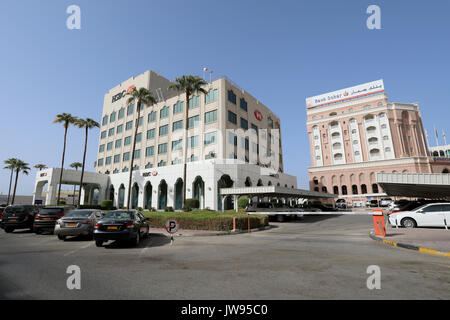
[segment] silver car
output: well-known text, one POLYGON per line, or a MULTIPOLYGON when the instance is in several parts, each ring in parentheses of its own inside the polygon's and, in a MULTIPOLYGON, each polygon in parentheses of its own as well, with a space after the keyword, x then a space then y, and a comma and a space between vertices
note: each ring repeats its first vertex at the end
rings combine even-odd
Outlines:
POLYGON ((58 237, 58 239, 63 240, 68 236, 77 236, 81 235, 88 236, 92 236, 94 229, 94 227, 98 220, 102 219, 104 213, 100 210, 86 209, 82 209, 78 210, 73 210, 69 212, 62 218, 57 221, 55 227, 54 232, 58 237))

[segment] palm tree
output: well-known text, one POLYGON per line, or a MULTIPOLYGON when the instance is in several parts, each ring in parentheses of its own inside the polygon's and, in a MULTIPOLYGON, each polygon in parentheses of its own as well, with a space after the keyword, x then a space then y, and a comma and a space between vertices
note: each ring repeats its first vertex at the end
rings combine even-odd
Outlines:
POLYGON ((100 124, 94 120, 89 118, 85 118, 87 119, 78 119, 75 121, 75 125, 79 128, 85 128, 85 141, 83 157, 83 161, 81 165, 82 168, 80 182, 78 200, 77 204, 78 208, 80 206, 81 190, 83 182, 85 167, 86 154, 87 150, 88 134, 89 129, 98 128, 100 127, 100 124))
POLYGON ((186 101, 184 123, 185 121, 184 144, 184 157, 183 180, 182 208, 185 208, 186 190, 187 155, 187 132, 189 127, 188 124, 188 113, 190 97, 191 94, 200 92, 201 93, 207 94, 207 91, 201 87, 208 84, 201 78, 197 76, 188 75, 184 75, 180 78, 175 78, 174 83, 169 86, 167 90, 175 90, 179 92, 185 92, 186 101))
POLYGON ((5 166, 4 169, 7 169, 11 171, 10 176, 9 188, 8 192, 7 205, 9 205, 10 196, 11 192, 12 181, 13 175, 17 161, 19 160, 15 158, 10 158, 4 161, 5 166))
POLYGON ((127 204, 127 209, 130 209, 130 201, 131 189, 132 175, 134 167, 134 157, 136 141, 136 135, 137 137, 140 116, 141 106, 142 104, 147 105, 153 104, 157 102, 151 91, 143 87, 137 90, 135 86, 130 86, 127 91, 127 96, 130 96, 127 101, 128 105, 137 100, 137 117, 135 125, 135 131, 133 139, 133 144, 131 158, 131 167, 129 177, 128 193, 127 204))
POLYGON ((33 167, 40 170, 38 171, 40 171, 47 168, 48 167, 44 164, 37 164, 33 167))
POLYGON ((74 123, 77 118, 72 116, 72 115, 67 113, 57 114, 55 121, 54 119, 53 123, 63 123, 63 126, 65 130, 64 139, 64 143, 62 157, 61 169, 59 181, 58 193, 57 200, 57 204, 59 204, 60 200, 60 195, 61 189, 62 179, 64 164, 66 145, 67 132, 70 125, 74 123))
MULTIPOLYGON (((78 168, 82 167, 82 164, 79 162, 74 162, 69 165, 70 167, 75 169, 77 172, 78 168)), ((74 185, 73 198, 73 206, 75 203, 75 199, 76 185, 74 185)), ((80 190, 81 192, 81 187, 80 190)))
POLYGON ((15 165, 14 169, 16 173, 14 189, 11 204, 13 205, 15 200, 16 190, 17 186, 18 178, 19 173, 22 172, 27 175, 29 174, 29 169, 30 171, 29 164, 22 161, 23 160, 16 159, 17 161, 15 164, 15 165))

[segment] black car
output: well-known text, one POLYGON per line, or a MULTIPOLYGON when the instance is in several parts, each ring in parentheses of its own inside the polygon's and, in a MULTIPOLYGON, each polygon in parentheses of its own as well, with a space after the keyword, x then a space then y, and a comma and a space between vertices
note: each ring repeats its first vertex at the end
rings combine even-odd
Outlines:
POLYGON ((39 235, 43 231, 49 231, 53 233, 55 226, 57 220, 63 217, 69 210, 70 212, 71 207, 55 206, 47 206, 49 207, 44 207, 39 210, 35 217, 34 224, 34 232, 39 235))
POLYGON ((33 225, 36 213, 38 212, 38 207, 31 205, 10 205, 5 208, 2 215, 1 222, 1 227, 8 233, 12 232, 16 229, 28 229, 33 230, 33 225))
POLYGON ((101 247, 103 243, 110 240, 131 241, 137 246, 139 243, 142 237, 147 237, 150 231, 150 227, 147 219, 137 210, 114 210, 106 213, 100 221, 94 226, 94 239, 97 247, 101 247))

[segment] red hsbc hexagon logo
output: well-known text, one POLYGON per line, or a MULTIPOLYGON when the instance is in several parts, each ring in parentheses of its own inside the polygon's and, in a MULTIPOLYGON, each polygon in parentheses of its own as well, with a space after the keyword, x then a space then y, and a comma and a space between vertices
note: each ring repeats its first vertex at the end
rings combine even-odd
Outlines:
POLYGON ((152 174, 152 176, 157 176, 158 174, 158 172, 157 171, 153 171, 152 174))
POLYGON ((254 114, 256 119, 259 121, 262 121, 263 117, 262 113, 258 110, 255 110, 254 114))

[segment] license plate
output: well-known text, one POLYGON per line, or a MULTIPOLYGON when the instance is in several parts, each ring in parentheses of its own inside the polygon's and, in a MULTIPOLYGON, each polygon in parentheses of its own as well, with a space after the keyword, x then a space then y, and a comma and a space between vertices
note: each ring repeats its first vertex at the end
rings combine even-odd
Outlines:
POLYGON ((16 219, 11 219, 8 221, 15 222, 18 220, 16 219))
POLYGON ((116 226, 108 226, 107 229, 110 230, 118 230, 118 227, 116 226))
POLYGON ((45 218, 42 220, 53 220, 50 218, 45 218))
POLYGON ((65 225, 70 226, 72 227, 77 225, 77 223, 68 223, 65 225))

